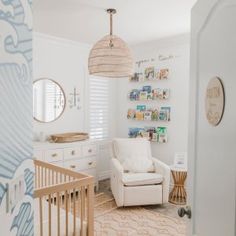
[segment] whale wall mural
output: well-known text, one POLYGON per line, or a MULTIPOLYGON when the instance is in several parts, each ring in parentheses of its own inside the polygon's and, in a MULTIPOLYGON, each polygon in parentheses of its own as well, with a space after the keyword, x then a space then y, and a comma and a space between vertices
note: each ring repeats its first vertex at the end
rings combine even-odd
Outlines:
POLYGON ((32 0, 0 0, 0 214, 1 230, 0 235, 11 236, 11 235, 28 236, 33 235, 33 181, 34 177, 32 155, 32 0), (20 199, 17 204, 9 208, 7 190, 10 183, 19 176, 23 176, 25 193, 23 198, 20 199))

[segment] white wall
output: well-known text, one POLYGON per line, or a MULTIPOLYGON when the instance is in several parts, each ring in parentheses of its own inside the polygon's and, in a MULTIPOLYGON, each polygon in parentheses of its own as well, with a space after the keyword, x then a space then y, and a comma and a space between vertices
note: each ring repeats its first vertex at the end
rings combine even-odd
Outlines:
POLYGON ((87 104, 86 101, 86 94, 88 76, 87 73, 87 61, 90 47, 89 45, 76 42, 53 37, 38 33, 34 33, 33 47, 34 67, 34 80, 41 78, 51 78, 60 84, 66 95, 67 104, 63 115, 56 121, 49 123, 40 123, 34 120, 34 131, 36 135, 43 131, 47 135, 55 133, 75 131, 82 131, 86 130, 85 117, 87 104), (81 108, 79 111, 75 108, 69 108, 68 100, 73 90, 75 86, 80 95, 81 102, 80 103, 81 108))
POLYGON ((151 64, 145 64, 144 67, 147 67, 151 65, 155 65, 159 68, 170 68, 170 78, 166 81, 148 82, 132 83, 125 79, 118 79, 118 103, 117 132, 117 136, 122 137, 127 137, 129 127, 156 126, 166 126, 168 129, 168 143, 164 144, 152 143, 152 149, 153 155, 168 164, 172 164, 173 162, 175 152, 187 152, 187 138, 188 116, 189 67, 189 35, 182 35, 165 39, 136 45, 132 47, 135 59, 137 61, 144 59, 156 58, 155 62, 151 64), (127 120, 126 116, 128 108, 134 108, 138 104, 145 104, 148 106, 154 106, 171 105, 171 122, 168 123, 164 122, 158 122, 148 121, 150 122, 127 120), (144 85, 152 85, 154 89, 158 87, 163 88, 170 88, 170 96, 169 100, 165 101, 136 102, 132 102, 127 99, 128 90, 129 91, 134 88, 140 88, 144 85), (173 59, 162 61, 157 60, 159 55, 167 56, 174 55, 173 59))
MULTIPOLYGON (((147 83, 131 83, 126 79, 111 80, 111 95, 110 102, 111 106, 110 119, 110 128, 111 138, 116 136, 123 137, 127 137, 129 127, 153 125, 158 126, 162 126, 166 125, 168 128, 169 141, 165 144, 152 143, 153 155, 154 155, 168 164, 172 164, 175 152, 182 152, 187 150, 187 132, 188 96, 189 74, 189 42, 188 35, 184 35, 175 37, 133 46, 133 50, 136 61, 143 59, 158 58, 158 54, 166 56, 172 55, 176 58, 164 61, 156 61, 155 64, 160 68, 169 67, 170 71, 170 79, 166 81, 147 83), (171 96, 168 101, 154 102, 149 103, 154 106, 171 105, 171 123, 151 122, 140 122, 127 120, 126 116, 128 108, 134 107, 138 104, 128 101, 127 96, 128 91, 135 87, 139 88, 146 84, 150 84, 155 87, 166 87, 171 89, 171 96)), ((72 92, 75 85, 81 96, 81 110, 73 109, 69 109, 68 103, 64 113, 57 121, 46 124, 34 121, 34 132, 38 134, 43 131, 46 134, 74 131, 83 131, 88 129, 88 115, 89 95, 87 89, 88 84, 87 62, 90 46, 85 44, 57 38, 46 35, 34 33, 34 80, 43 77, 48 77, 57 81, 64 88, 67 100, 68 94, 72 92)), ((105 175, 109 168, 109 158, 102 155, 99 165, 99 175, 105 175)))
MULTIPOLYGON (((55 133, 67 132, 84 131, 89 132, 89 97, 88 84, 89 80, 87 64, 89 53, 91 46, 86 44, 81 43, 55 37, 39 33, 34 33, 33 47, 34 49, 34 80, 45 77, 53 79, 61 85, 66 95, 67 101, 68 99, 75 86, 80 94, 81 104, 81 109, 79 110, 74 108, 70 110, 68 102, 67 102, 65 110, 62 116, 56 121, 49 123, 40 123, 34 120, 33 126, 36 139, 40 132, 44 132, 45 135, 49 135, 55 133)), ((109 132, 111 138, 116 136, 116 110, 117 112, 116 103, 116 95, 117 91, 116 86, 116 80, 109 80, 111 89, 110 94, 110 117, 109 132)), ((106 143, 101 142, 100 153, 98 163, 98 173, 99 179, 101 179, 109 177, 110 161, 106 143)))

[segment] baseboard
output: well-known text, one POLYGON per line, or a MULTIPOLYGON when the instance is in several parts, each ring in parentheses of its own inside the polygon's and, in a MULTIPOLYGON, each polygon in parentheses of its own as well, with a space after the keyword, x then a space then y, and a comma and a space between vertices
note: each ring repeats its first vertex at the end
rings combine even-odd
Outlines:
POLYGON ((101 181, 99 180, 104 180, 110 178, 111 171, 102 171, 104 172, 100 172, 98 175, 98 180, 101 181))

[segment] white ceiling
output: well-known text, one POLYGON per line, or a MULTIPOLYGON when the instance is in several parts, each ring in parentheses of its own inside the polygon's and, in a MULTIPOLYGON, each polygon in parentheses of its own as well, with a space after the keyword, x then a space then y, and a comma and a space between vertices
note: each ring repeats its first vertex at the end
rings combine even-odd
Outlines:
POLYGON ((114 17, 114 34, 118 35, 130 44, 136 44, 141 42, 154 40, 179 34, 185 33, 190 31, 190 13, 191 9, 197 0, 34 0, 34 29, 35 31, 82 42, 92 44, 109 32, 109 18, 105 10, 108 8, 117 8, 117 13, 114 17))

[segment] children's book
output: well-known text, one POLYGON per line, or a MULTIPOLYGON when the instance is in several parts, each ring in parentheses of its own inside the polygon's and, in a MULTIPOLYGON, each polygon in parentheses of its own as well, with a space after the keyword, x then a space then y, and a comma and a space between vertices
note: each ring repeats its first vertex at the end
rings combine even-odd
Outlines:
POLYGON ((157 127, 156 131, 158 136, 158 142, 161 143, 166 143, 167 141, 167 128, 165 127, 157 127))
POLYGON ((170 90, 168 89, 163 89, 162 94, 163 99, 168 99, 170 94, 170 90))
POLYGON ((149 132, 144 131, 142 134, 142 137, 145 138, 149 139, 150 137, 149 136, 149 132))
POLYGON ((143 112, 138 111, 137 110, 135 114, 136 120, 140 121, 144 120, 144 116, 143 112))
POLYGON ((152 93, 148 93, 147 96, 147 100, 153 100, 153 96, 152 93))
POLYGON ((128 109, 127 116, 128 119, 135 119, 135 117, 136 111, 133 109, 128 109))
POLYGON ((159 80, 161 80, 168 79, 169 71, 169 69, 161 69, 159 72, 159 80))
POLYGON ((155 142, 157 142, 158 138, 157 140, 158 136, 157 133, 153 133, 152 137, 152 141, 155 142))
POLYGON ((133 89, 129 94, 129 98, 132 102, 133 101, 139 100, 139 97, 140 91, 136 89, 133 89))
POLYGON ((154 67, 149 67, 145 69, 145 76, 146 80, 154 80, 155 78, 155 71, 154 67))
POLYGON ((146 100, 147 100, 147 92, 145 91, 141 91, 139 95, 139 100, 143 101, 146 100))
POLYGON ((151 120, 155 121, 159 120, 158 119, 159 114, 157 109, 153 110, 152 111, 151 120))
POLYGON ((152 89, 151 86, 143 86, 142 91, 146 91, 147 93, 151 93, 152 89))
POLYGON ((151 141, 152 140, 153 134, 154 133, 156 132, 156 128, 154 127, 145 127, 144 130, 149 133, 149 137, 151 141))
POLYGON ((160 110, 159 113, 159 120, 162 121, 167 121, 167 112, 164 110, 160 110))
POLYGON ((153 100, 157 100, 158 98, 158 89, 153 89, 152 92, 152 98, 153 100))
POLYGON ((161 111, 159 112, 164 111, 166 114, 166 119, 164 120, 169 121, 170 121, 170 119, 171 107, 166 107, 168 106, 164 107, 161 107, 161 111))
POLYGON ((136 128, 129 128, 129 131, 128 136, 131 138, 135 138, 140 137, 144 130, 143 128, 138 128, 134 127, 136 128))
POLYGON ((150 121, 151 119, 152 121, 152 111, 144 111, 144 120, 150 121))
POLYGON ((137 108, 135 108, 139 111, 145 111, 146 109, 146 105, 137 105, 137 108))

